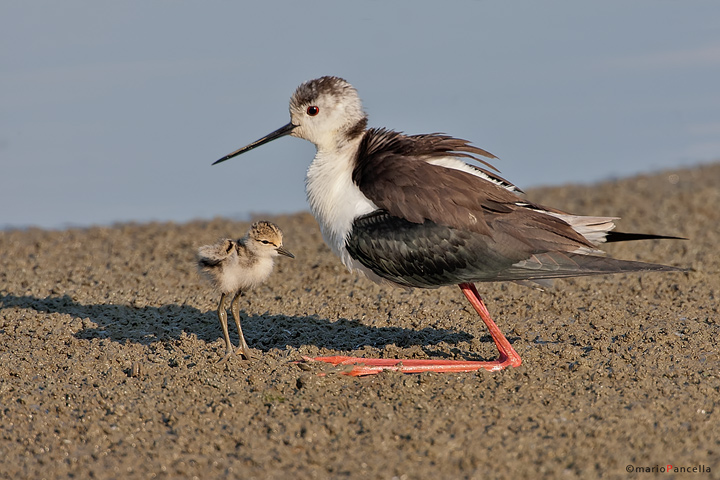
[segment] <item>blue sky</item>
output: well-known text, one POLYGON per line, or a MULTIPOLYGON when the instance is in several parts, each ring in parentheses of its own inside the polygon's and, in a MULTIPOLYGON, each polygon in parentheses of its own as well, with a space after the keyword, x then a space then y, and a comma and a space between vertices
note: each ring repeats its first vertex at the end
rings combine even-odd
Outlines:
POLYGON ((341 75, 358 88, 373 126, 383 126, 409 133, 443 132, 467 139, 500 157, 496 164, 506 178, 522 188, 578 182, 584 183, 720 159, 720 3, 712 1, 491 1, 293 2, 164 1, 107 2, 69 1, 4 2, 0 8, 0 167, 0 226, 57 228, 119 222, 226 217, 243 218, 253 213, 283 213, 307 210, 303 177, 315 147, 299 139, 286 138, 212 168, 212 161, 287 123, 288 98, 300 82, 323 75, 341 75))

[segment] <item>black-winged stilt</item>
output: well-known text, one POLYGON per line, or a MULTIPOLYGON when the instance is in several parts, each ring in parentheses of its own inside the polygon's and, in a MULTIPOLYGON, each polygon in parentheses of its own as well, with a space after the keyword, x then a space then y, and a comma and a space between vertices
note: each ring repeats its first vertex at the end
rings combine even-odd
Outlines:
POLYGON ((597 245, 604 242, 652 238, 678 238, 613 232, 615 217, 577 216, 527 201, 516 186, 497 175, 494 167, 480 157, 497 158, 467 141, 440 134, 408 135, 384 129, 367 129, 367 118, 355 88, 342 78, 327 76, 300 84, 290 100, 290 123, 264 137, 216 161, 214 165, 288 134, 313 142, 318 150, 306 174, 306 191, 311 210, 320 225, 325 241, 350 270, 360 271, 372 280, 408 287, 432 288, 458 284, 490 331, 500 353, 498 360, 480 362, 314 357, 333 364, 354 364, 351 375, 366 375, 390 368, 406 372, 496 370, 522 364, 518 355, 491 318, 473 282, 537 280, 636 271, 672 271, 678 268, 655 264, 618 260, 603 256, 597 245))

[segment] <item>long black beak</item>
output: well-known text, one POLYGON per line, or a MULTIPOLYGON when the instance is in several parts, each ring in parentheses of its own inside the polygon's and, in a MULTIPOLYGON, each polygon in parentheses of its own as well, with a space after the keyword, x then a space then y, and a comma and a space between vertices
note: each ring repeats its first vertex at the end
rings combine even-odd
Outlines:
POLYGON ((286 125, 259 139, 254 142, 231 153, 214 162, 212 165, 218 164, 236 156, 258 147, 283 136, 289 135, 296 126, 291 122, 286 125))

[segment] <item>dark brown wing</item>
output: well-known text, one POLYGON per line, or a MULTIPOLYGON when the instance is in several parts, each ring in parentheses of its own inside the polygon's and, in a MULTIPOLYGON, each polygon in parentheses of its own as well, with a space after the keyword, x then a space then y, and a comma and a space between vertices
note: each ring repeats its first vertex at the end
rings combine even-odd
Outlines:
POLYGON ((418 225, 428 221, 439 225, 486 236, 493 249, 517 261, 528 258, 533 254, 553 251, 573 252, 582 247, 594 248, 592 244, 560 218, 542 212, 543 207, 528 202, 509 189, 510 183, 486 169, 479 169, 493 181, 462 171, 428 163, 428 160, 450 156, 473 158, 492 168, 491 164, 478 159, 476 155, 493 156, 483 150, 471 146, 464 140, 436 134, 415 136, 407 136, 391 131, 370 129, 360 144, 353 180, 365 196, 390 215, 418 225))

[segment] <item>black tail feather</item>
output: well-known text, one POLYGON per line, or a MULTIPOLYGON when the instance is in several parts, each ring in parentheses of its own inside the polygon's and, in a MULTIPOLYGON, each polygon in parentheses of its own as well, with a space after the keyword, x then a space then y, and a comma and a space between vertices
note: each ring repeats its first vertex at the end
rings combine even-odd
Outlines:
POLYGON ((650 239, 666 239, 687 240, 686 238, 673 236, 668 236, 648 234, 631 233, 617 232, 612 231, 607 233, 606 240, 607 243, 615 242, 630 241, 650 239))

